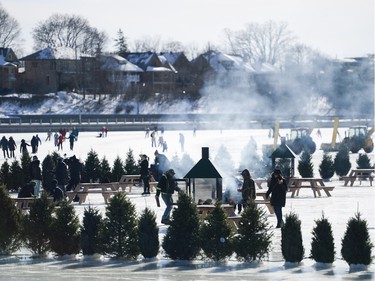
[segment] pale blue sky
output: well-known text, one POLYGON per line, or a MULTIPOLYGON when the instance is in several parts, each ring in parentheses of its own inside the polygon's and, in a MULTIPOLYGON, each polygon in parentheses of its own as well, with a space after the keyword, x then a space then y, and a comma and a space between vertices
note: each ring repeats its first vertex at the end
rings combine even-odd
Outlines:
MULTIPOLYGON (((111 40, 116 37, 117 30, 121 28, 129 40, 139 39, 145 36, 159 36, 163 40, 176 40, 186 44, 194 43, 200 46, 206 46, 208 42, 219 45, 223 39, 223 28, 229 28, 235 30, 242 29, 246 23, 253 22, 263 23, 270 20, 287 22, 290 29, 302 43, 319 50, 323 53, 333 57, 341 58, 351 56, 359 56, 374 52, 374 0, 218 0, 96 0, 0 0, 0 2, 10 15, 18 20, 22 29, 22 35, 26 42, 24 48, 26 53, 31 51, 32 42, 30 33, 37 23, 45 20, 54 13, 64 13, 80 15, 87 19, 90 25, 106 32, 111 40)), ((107 46, 108 50, 113 50, 113 41, 107 46)))

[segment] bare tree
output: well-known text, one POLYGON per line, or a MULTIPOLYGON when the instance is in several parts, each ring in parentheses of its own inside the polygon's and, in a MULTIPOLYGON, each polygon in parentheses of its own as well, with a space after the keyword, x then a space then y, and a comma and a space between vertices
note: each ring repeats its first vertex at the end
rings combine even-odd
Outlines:
POLYGON ((183 45, 180 41, 167 41, 169 42, 164 42, 161 49, 162 52, 183 52, 185 51, 185 47, 183 45))
POLYGON ((0 5, 0 47, 8 48, 9 47, 15 43, 15 39, 16 41, 20 35, 21 29, 20 29, 18 21, 9 15, 7 11, 0 5))
POLYGON ((107 40, 107 37, 104 32, 100 32, 95 28, 91 27, 86 19, 76 15, 58 14, 54 14, 45 21, 39 23, 33 31, 33 37, 36 49, 48 47, 68 47, 78 49, 79 51, 93 55, 98 53, 103 47, 107 40))
POLYGON ((269 21, 263 24, 253 23, 247 24, 243 30, 233 31, 226 29, 224 31, 227 47, 231 53, 242 56, 247 61, 254 63, 260 61, 269 63, 273 65, 280 64, 285 53, 294 40, 294 35, 289 31, 286 23, 277 23, 273 21, 269 21))
POLYGON ((134 52, 149 52, 147 51, 155 52, 159 52, 160 46, 160 42, 161 40, 159 36, 152 36, 154 37, 149 36, 145 36, 141 39, 139 39, 135 40, 133 46, 134 52))

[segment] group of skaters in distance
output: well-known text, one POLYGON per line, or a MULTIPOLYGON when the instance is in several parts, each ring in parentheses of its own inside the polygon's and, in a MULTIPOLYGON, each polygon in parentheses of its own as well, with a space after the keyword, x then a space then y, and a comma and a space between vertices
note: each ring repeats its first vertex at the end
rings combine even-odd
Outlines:
MULTIPOLYGON (((77 128, 73 128, 69 131, 69 135, 67 136, 67 129, 61 129, 53 134, 54 144, 58 151, 63 150, 63 144, 68 138, 69 144, 69 148, 73 152, 74 144, 78 139, 79 132, 77 128)), ((4 159, 16 158, 15 152, 18 148, 17 143, 11 135, 8 139, 6 136, 3 136, 0 141, 0 147, 2 150, 4 159)), ((21 155, 26 152, 29 153, 29 146, 32 154, 37 154, 39 146, 42 145, 42 141, 40 137, 36 134, 37 135, 33 135, 29 143, 25 139, 21 139, 19 146, 19 151, 21 155)), ((51 141, 52 137, 52 130, 48 130, 47 136, 44 142, 51 141)))
MULTIPOLYGON (((158 132, 158 128, 156 127, 152 130, 149 129, 151 128, 146 128, 145 131, 145 138, 150 138, 151 140, 151 147, 162 149, 162 152, 167 152, 168 150, 168 146, 167 142, 164 137, 164 128, 160 128, 160 135, 158 132)), ((185 138, 183 134, 179 132, 179 143, 181 148, 181 152, 184 152, 185 138)), ((194 136, 195 134, 195 129, 194 131, 194 136)))
MULTIPOLYGON (((0 146, 3 152, 3 155, 4 159, 15 158, 16 158, 15 152, 17 148, 17 145, 15 141, 11 135, 8 140, 6 136, 3 136, 0 141, 0 146)), ((25 141, 26 140, 22 139, 19 145, 19 150, 21 154, 25 152, 28 152, 28 146, 30 146, 33 154, 36 154, 38 151, 39 145, 43 144, 42 143, 41 139, 39 138, 38 134, 34 135, 33 135, 30 141, 30 144, 25 141)))

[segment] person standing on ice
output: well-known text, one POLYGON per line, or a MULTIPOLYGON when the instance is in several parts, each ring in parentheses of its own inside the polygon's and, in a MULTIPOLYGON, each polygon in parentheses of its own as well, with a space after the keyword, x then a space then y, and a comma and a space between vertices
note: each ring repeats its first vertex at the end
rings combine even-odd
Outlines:
POLYGON ((283 226, 284 224, 282 214, 282 209, 284 206, 285 208, 287 188, 288 190, 287 184, 285 178, 282 177, 280 169, 277 166, 271 175, 271 177, 268 182, 268 189, 266 193, 266 198, 268 199, 271 193, 271 197, 270 202, 274 209, 277 219, 277 224, 276 228, 284 227, 283 226))
POLYGON ((15 150, 17 147, 17 146, 12 136, 10 136, 8 142, 8 147, 10 152, 10 156, 11 158, 15 158, 15 150))
POLYGON ((168 159, 165 155, 158 152, 158 150, 157 149, 154 153, 155 157, 155 166, 157 175, 157 181, 159 181, 163 174, 164 173, 170 168, 170 163, 168 159))
POLYGON ((0 147, 1 147, 3 151, 4 159, 10 158, 9 157, 9 143, 6 137, 4 135, 0 141, 0 147))
POLYGON ((181 148, 181 152, 184 152, 184 145, 185 139, 183 134, 181 133, 179 133, 179 141, 181 148))
POLYGON ((161 178, 159 182, 157 187, 156 198, 157 202, 159 202, 159 199, 160 193, 166 206, 166 208, 162 216, 161 224, 170 224, 170 213, 172 209, 173 205, 173 200, 172 196, 174 193, 174 191, 181 191, 174 177, 175 173, 173 169, 169 169, 161 178))
POLYGON ((34 191, 35 196, 38 198, 40 198, 41 186, 42 178, 42 174, 40 166, 40 161, 39 161, 37 156, 34 155, 31 163, 30 164, 30 173, 32 181, 35 182, 34 191))
POLYGON ((30 144, 26 143, 26 142, 23 138, 21 141, 20 148, 20 152, 21 154, 28 153, 27 145, 28 146, 30 146, 30 144))
POLYGON ((150 194, 150 182, 149 184, 150 179, 149 168, 148 170, 149 165, 148 156, 144 154, 142 156, 141 154, 140 172, 140 176, 143 182, 144 186, 144 193, 143 191, 142 195, 150 194))
POLYGON ((238 213, 241 213, 242 208, 246 208, 249 204, 250 200, 255 200, 256 196, 255 184, 253 179, 251 177, 250 173, 248 169, 244 169, 241 173, 241 174, 243 178, 243 182, 242 187, 237 191, 242 193, 242 207, 239 203, 238 206, 238 213))

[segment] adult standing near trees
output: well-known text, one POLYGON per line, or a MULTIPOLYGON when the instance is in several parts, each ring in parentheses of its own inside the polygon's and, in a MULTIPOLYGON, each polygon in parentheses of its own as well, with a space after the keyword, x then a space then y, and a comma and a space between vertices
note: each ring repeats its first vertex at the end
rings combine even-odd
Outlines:
POLYGON ((148 156, 144 154, 142 156, 141 154, 140 172, 140 176, 143 182, 144 186, 144 192, 141 194, 143 195, 150 194, 150 182, 149 165, 148 156))
POLYGON ((4 159, 5 159, 9 158, 9 154, 8 141, 6 137, 4 135, 0 141, 0 147, 1 147, 3 151, 4 159))
POLYGON ((69 184, 69 188, 67 188, 67 191, 73 190, 74 191, 79 183, 80 183, 82 175, 83 167, 82 163, 78 160, 74 154, 69 160, 68 163, 70 178, 69 184))
POLYGON ((283 226, 284 224, 282 216, 282 208, 285 207, 286 199, 287 188, 287 184, 285 178, 282 177, 280 169, 277 166, 271 175, 271 177, 268 182, 268 189, 266 193, 266 197, 267 199, 271 193, 271 197, 270 202, 274 209, 277 219, 277 224, 276 228, 284 227, 283 226))
POLYGON ((254 181, 251 177, 250 173, 248 169, 244 169, 241 173, 243 180, 242 188, 237 190, 242 193, 242 207, 241 204, 238 205, 238 212, 240 213, 243 207, 246 208, 249 204, 250 200, 255 200, 256 196, 255 182, 254 181))
POLYGON ((70 150, 73 151, 74 144, 76 137, 72 131, 69 136, 69 138, 70 150))
POLYGON ((55 171, 55 177, 57 181, 57 186, 62 190, 65 192, 66 192, 66 185, 68 184, 69 180, 69 175, 68 168, 64 161, 62 160, 65 160, 61 157, 58 157, 56 166, 55 171))
POLYGON ((159 181, 163 174, 164 173, 170 168, 170 163, 168 159, 165 155, 158 152, 158 150, 157 149, 154 153, 155 157, 155 166, 157 175, 157 181, 159 181))
POLYGON ((30 172, 32 181, 35 182, 34 191, 35 196, 38 198, 40 198, 41 183, 42 179, 42 175, 40 165, 40 161, 39 161, 37 156, 34 155, 30 164, 30 172))
POLYGON ((161 224, 169 224, 170 222, 170 213, 172 209, 173 205, 173 200, 172 196, 174 193, 174 191, 180 191, 180 189, 174 177, 175 173, 173 169, 169 169, 161 178, 158 184, 157 188, 156 199, 158 203, 160 193, 166 206, 166 208, 162 216, 161 224))
POLYGON ((15 150, 17 147, 17 146, 12 136, 10 136, 8 142, 8 147, 10 152, 10 156, 11 158, 15 158, 15 150))

